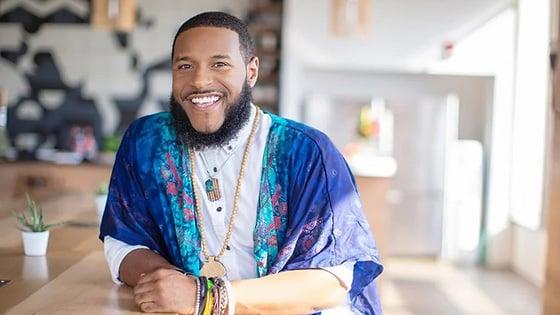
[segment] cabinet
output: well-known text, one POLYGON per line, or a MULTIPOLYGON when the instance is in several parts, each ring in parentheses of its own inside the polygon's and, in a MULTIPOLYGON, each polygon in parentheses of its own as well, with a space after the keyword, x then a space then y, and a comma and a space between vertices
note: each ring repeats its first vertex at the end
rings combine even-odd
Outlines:
POLYGON ((0 200, 7 203, 14 200, 19 200, 27 193, 37 200, 44 200, 60 194, 71 192, 76 192, 95 193, 100 184, 109 181, 111 172, 111 166, 107 165, 88 164, 72 165, 60 165, 38 162, 16 162, 12 163, 0 163, 0 200))
POLYGON ((389 228, 390 214, 389 205, 387 201, 387 194, 391 186, 391 178, 382 177, 356 176, 356 182, 363 208, 364 214, 370 226, 370 228, 374 236, 381 261, 383 263, 387 256, 387 236, 389 228))

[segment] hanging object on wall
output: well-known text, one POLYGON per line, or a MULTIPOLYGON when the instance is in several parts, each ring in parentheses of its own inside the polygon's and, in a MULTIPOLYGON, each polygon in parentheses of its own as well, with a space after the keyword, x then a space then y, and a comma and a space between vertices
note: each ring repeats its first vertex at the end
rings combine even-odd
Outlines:
POLYGON ((136 21, 136 0, 92 0, 92 9, 91 20, 93 25, 98 28, 120 31, 126 32, 134 29, 136 21))
POLYGON ((455 46, 453 42, 449 41, 445 41, 442 46, 441 59, 441 60, 445 60, 451 58, 453 55, 454 50, 455 46))
POLYGON ((362 37, 367 35, 370 33, 372 0, 331 0, 332 19, 331 24, 332 35, 346 37, 362 37))

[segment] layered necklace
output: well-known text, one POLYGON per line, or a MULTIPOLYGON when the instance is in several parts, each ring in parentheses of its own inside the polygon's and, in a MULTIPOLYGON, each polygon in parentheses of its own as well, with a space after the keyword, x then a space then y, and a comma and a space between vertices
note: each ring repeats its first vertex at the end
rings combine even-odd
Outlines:
POLYGON ((200 275, 207 277, 223 277, 227 275, 227 270, 220 260, 228 246, 232 235, 234 222, 238 211, 239 199, 244 173, 247 164, 248 158, 260 117, 260 109, 257 107, 251 131, 246 144, 237 181, 232 210, 224 242, 219 252, 213 256, 208 253, 208 247, 205 235, 205 229, 202 217, 202 213, 201 200, 198 194, 198 186, 196 173, 194 147, 189 148, 189 154, 191 173, 191 180, 193 184, 193 188, 196 210, 197 220, 201 241, 201 248, 205 261, 200 271, 200 275))

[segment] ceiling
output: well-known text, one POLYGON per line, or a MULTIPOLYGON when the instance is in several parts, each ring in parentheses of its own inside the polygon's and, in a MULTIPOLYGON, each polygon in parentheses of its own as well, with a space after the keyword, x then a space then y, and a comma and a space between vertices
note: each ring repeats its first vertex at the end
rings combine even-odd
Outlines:
POLYGON ((330 26, 331 0, 313 1, 289 0, 286 3, 285 27, 284 36, 291 53, 298 55, 308 66, 326 68, 333 67, 389 69, 410 67, 412 63, 422 62, 417 58, 433 58, 441 52, 441 48, 445 42, 456 42, 504 10, 514 5, 512 0, 372 0, 372 20, 370 34, 365 38, 339 38, 332 36, 330 26))

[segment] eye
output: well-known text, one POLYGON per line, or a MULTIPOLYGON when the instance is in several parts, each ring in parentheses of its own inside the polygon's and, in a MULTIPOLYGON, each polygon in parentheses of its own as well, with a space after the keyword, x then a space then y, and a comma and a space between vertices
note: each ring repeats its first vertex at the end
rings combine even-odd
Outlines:
POLYGON ((192 65, 188 64, 182 64, 178 65, 177 69, 179 70, 183 70, 192 69, 192 65))
POLYGON ((217 62, 212 66, 215 68, 223 68, 228 66, 228 64, 224 62, 217 62))

